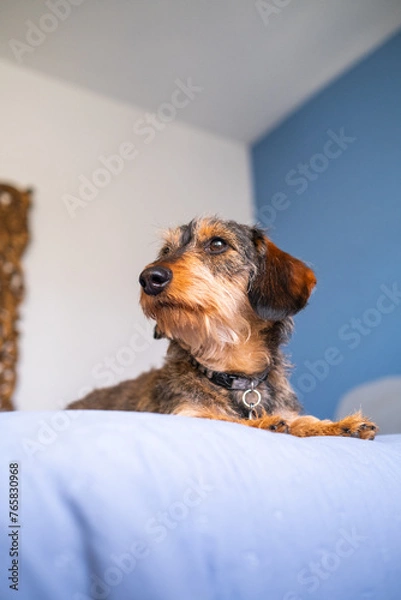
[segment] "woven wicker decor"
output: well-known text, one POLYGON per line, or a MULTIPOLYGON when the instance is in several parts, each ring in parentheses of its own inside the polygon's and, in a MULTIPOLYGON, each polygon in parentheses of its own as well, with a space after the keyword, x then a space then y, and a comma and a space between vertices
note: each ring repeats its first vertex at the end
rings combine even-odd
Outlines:
POLYGON ((21 258, 29 239, 28 226, 28 211, 31 200, 31 191, 20 192, 16 188, 0 183, 0 410, 13 410, 12 397, 16 382, 16 371, 18 355, 18 332, 17 328, 18 308, 24 293, 24 285, 21 258))

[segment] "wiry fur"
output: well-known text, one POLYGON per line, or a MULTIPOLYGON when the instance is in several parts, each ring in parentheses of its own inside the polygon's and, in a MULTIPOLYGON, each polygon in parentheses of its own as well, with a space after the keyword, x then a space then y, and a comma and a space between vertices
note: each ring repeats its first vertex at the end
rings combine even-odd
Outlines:
POLYGON ((292 316, 305 306, 316 281, 313 271, 302 262, 277 248, 259 229, 216 218, 203 218, 169 231, 165 235, 164 244, 155 262, 148 266, 142 273, 141 305, 146 316, 156 321, 156 337, 167 337, 170 342, 164 366, 113 387, 94 391, 85 398, 71 404, 68 408, 89 408, 146 411, 203 417, 240 422, 250 426, 281 431, 289 431, 295 435, 349 435, 372 439, 377 427, 358 413, 338 423, 299 416, 301 408, 288 380, 288 365, 280 347, 290 338, 293 326, 292 316), (193 364, 192 357, 210 371, 233 373, 252 378, 269 369, 268 378, 257 386, 263 400, 255 411, 255 419, 248 420, 248 410, 242 401, 243 391, 228 390, 214 383, 193 364), (143 280, 161 269, 170 273, 171 278, 161 290, 148 290, 143 280), (216 238, 224 242, 222 251, 215 248, 216 238))

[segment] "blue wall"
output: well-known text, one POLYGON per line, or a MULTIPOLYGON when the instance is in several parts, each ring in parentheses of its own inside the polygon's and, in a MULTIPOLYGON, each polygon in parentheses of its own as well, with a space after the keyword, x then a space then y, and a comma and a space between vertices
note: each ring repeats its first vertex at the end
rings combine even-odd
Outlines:
POLYGON ((318 285, 308 307, 296 317, 296 332, 289 348, 294 365, 292 381, 307 411, 321 417, 331 417, 342 394, 357 384, 386 375, 401 374, 401 34, 399 34, 311 100, 275 130, 254 145, 252 153, 258 221, 267 228, 270 236, 277 245, 311 264, 317 273, 318 285))

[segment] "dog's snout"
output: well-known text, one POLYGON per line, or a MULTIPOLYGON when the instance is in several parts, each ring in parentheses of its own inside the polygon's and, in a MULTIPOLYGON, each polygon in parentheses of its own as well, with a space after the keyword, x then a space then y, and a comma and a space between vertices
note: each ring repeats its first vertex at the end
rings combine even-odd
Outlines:
POLYGON ((172 272, 169 268, 165 267, 149 267, 142 272, 139 278, 139 282, 143 289, 146 294, 155 296, 162 292, 171 281, 173 276, 172 272))

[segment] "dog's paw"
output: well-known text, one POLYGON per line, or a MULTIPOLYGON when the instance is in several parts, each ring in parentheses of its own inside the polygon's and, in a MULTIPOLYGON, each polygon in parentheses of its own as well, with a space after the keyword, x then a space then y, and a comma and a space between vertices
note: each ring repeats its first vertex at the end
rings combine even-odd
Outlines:
POLYGON ((376 424, 363 416, 361 412, 359 412, 344 418, 336 424, 339 430, 338 435, 343 436, 369 440, 373 440, 378 430, 378 428, 376 424))
POLYGON ((257 427, 263 429, 274 432, 279 433, 289 433, 289 428, 288 424, 282 417, 278 416, 266 416, 259 419, 257 427))

